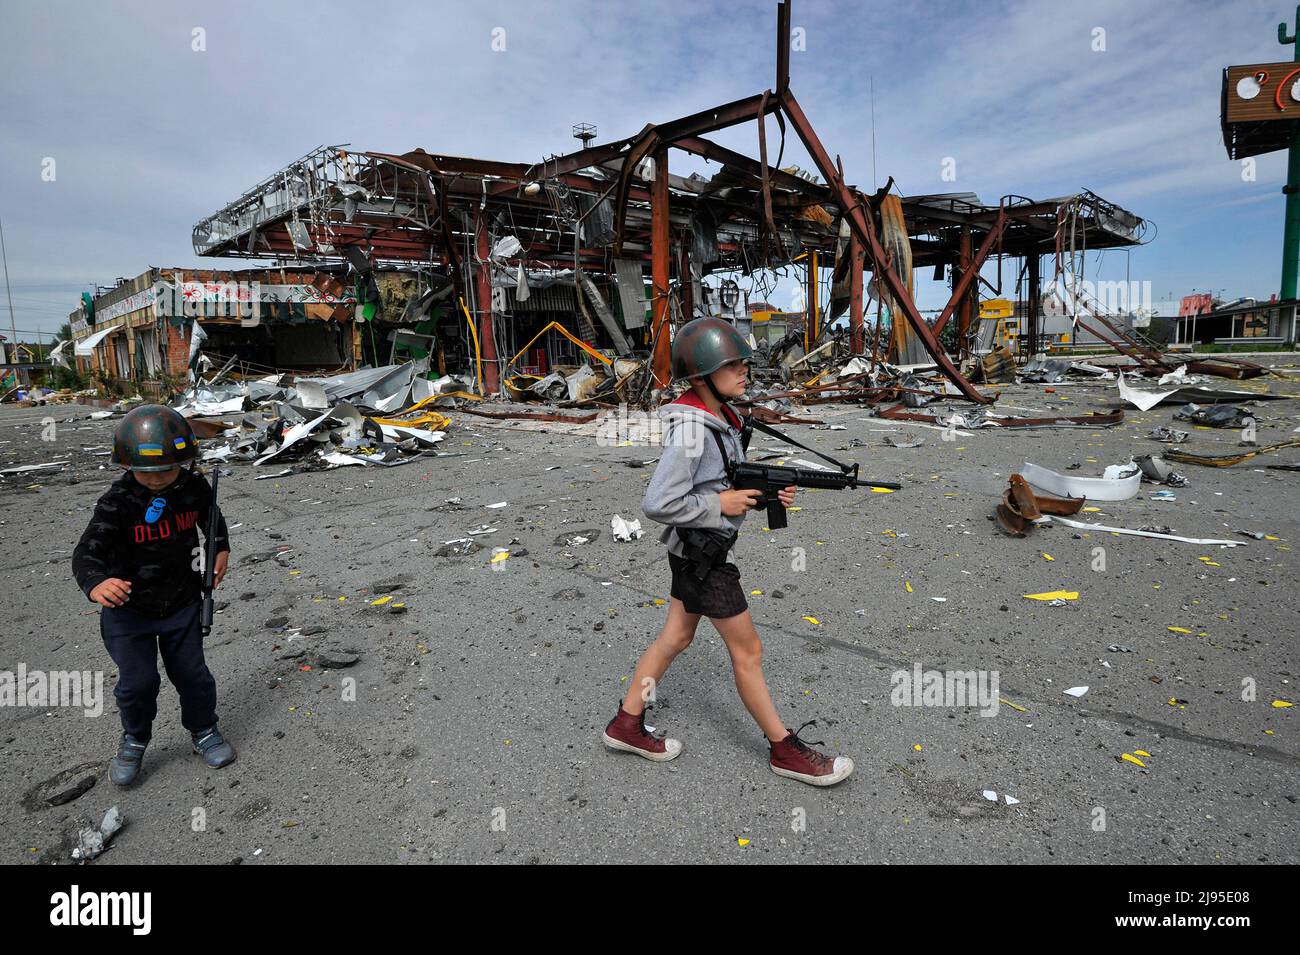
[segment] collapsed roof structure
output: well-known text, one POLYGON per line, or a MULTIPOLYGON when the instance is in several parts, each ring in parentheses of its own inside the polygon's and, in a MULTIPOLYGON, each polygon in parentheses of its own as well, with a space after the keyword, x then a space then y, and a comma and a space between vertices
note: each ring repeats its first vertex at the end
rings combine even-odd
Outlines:
MULTIPOLYGON (((417 319, 440 301, 467 318, 487 392, 497 393, 510 367, 500 354, 494 323, 547 283, 569 286, 577 333, 588 342, 606 339, 623 358, 644 346, 650 357, 646 391, 658 393, 668 387, 671 327, 710 310, 705 275, 775 269, 802 262, 809 280, 805 351, 813 350, 837 315, 848 312, 851 355, 865 355, 864 272, 893 319, 886 357, 898 363, 933 363, 965 399, 981 404, 990 401, 964 376, 938 337, 955 321, 958 359, 969 354, 978 316, 980 283, 1000 292, 1003 256, 1023 260, 1018 276, 1028 277, 1028 354, 1038 351, 1041 256, 1054 254, 1059 277, 1064 259, 1086 250, 1132 246, 1143 241, 1147 222, 1088 191, 1041 202, 1010 195, 989 206, 972 194, 899 197, 890 182, 870 195, 849 184, 839 157, 831 158, 789 85, 790 0, 778 3, 775 88, 664 123, 649 124, 632 136, 593 146, 589 130, 574 129, 584 148, 530 164, 458 157, 416 150, 399 154, 321 146, 260 183, 194 227, 193 246, 198 255, 349 264, 363 289, 371 272, 382 266, 418 269, 425 281, 406 306, 406 317, 417 319), (921 314, 912 295, 914 268, 952 269, 950 300, 931 323, 921 314), (758 157, 753 159, 706 138, 717 131, 755 121, 758 157), (721 165, 712 177, 672 175, 667 161, 673 148, 721 165), (802 143, 821 178, 783 165, 787 124, 802 143), (818 303, 818 273, 824 266, 835 270, 831 303, 818 303), (999 267, 996 287, 979 274, 992 255, 999 267), (780 141, 768 142, 767 116, 779 124, 780 141)), ((877 335, 869 352, 874 367, 881 343, 877 335)))

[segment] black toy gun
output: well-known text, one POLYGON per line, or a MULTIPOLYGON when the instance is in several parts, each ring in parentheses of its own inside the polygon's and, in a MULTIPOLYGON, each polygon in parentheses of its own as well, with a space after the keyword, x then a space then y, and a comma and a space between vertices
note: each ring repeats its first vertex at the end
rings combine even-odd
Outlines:
POLYGON ((212 493, 204 549, 205 559, 204 564, 200 618, 201 635, 206 638, 212 629, 214 614, 213 592, 215 583, 215 563, 217 548, 215 540, 219 525, 219 512, 217 504, 218 485, 220 470, 214 466, 212 481, 212 493))
POLYGON ((766 465, 742 462, 728 464, 728 475, 733 488, 740 490, 758 489, 761 493, 755 503, 755 507, 767 507, 768 528, 775 530, 787 527, 786 508, 777 495, 779 491, 790 486, 809 488, 842 489, 866 486, 900 490, 901 484, 871 480, 858 480, 858 464, 840 472, 817 469, 766 465))
POLYGON ((755 506, 767 508, 768 527, 773 530, 787 527, 786 509, 778 497, 778 492, 788 486, 836 489, 867 487, 901 490, 902 486, 898 483, 858 478, 858 463, 850 467, 801 443, 755 419, 751 412, 743 425, 742 444, 747 450, 752 430, 758 430, 809 452, 834 465, 838 471, 780 466, 772 466, 746 462, 733 462, 729 460, 719 434, 713 433, 727 466, 727 474, 733 488, 739 490, 757 489, 761 492, 755 506))

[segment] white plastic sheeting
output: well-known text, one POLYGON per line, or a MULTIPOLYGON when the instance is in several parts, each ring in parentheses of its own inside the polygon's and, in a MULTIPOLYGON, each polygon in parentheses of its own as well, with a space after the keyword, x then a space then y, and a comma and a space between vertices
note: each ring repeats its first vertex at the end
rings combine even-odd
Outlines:
POLYGON ((1019 472, 1028 483, 1050 494, 1073 498, 1084 497, 1091 501, 1122 501, 1131 499, 1139 493, 1142 473, 1140 468, 1134 463, 1112 465, 1106 468, 1101 478, 1091 478, 1067 476, 1027 462, 1019 472))

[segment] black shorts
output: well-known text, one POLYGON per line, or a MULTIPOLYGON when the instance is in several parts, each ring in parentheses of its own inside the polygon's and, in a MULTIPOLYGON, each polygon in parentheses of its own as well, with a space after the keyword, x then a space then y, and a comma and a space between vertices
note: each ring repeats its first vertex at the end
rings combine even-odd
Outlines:
POLYGON ((696 577, 694 563, 669 552, 668 556, 672 573, 671 596, 681 600, 687 612, 703 615, 712 618, 727 618, 743 612, 749 608, 740 581, 739 570, 735 563, 727 562, 713 567, 702 582, 696 577))

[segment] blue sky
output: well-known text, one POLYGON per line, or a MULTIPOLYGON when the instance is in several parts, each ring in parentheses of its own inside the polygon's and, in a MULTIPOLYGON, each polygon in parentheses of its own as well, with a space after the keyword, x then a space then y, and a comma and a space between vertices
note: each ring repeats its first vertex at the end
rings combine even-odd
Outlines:
MULTIPOLYGON (((572 123, 596 123, 600 141, 769 88, 774 82, 775 0, 611 2, 340 3, 22 3, 4 0, 0 38, 0 203, 18 328, 53 331, 77 304, 79 291, 157 266, 213 266, 191 253, 190 227, 263 177, 321 143, 396 152, 413 149, 527 162, 570 149, 572 123), (193 29, 205 30, 206 51, 192 50, 193 29), (55 181, 40 178, 46 156, 55 159, 55 181), (505 51, 492 51, 493 30, 504 29, 505 51)), ((841 155, 850 182, 872 186, 871 85, 875 90, 875 164, 880 182, 892 174, 905 194, 971 190, 990 202, 1009 192, 1042 199, 1087 188, 1157 223, 1156 239, 1131 254, 1131 279, 1150 282, 1156 299, 1202 290, 1266 298, 1278 289, 1286 155, 1260 156, 1251 182, 1223 150, 1218 118, 1221 69, 1232 64, 1292 59, 1294 50, 1276 43, 1277 23, 1294 17, 1294 5, 1247 0, 1224 3, 1135 0, 888 4, 795 0, 793 20, 807 47, 791 54, 792 85, 828 150, 841 155), (956 181, 940 179, 944 157, 955 159, 956 181)), ((1114 252, 1089 263, 1088 278, 1123 279, 1126 255, 1114 252)), ((753 123, 717 135, 727 146, 758 155, 753 123)), ((921 307, 937 307, 948 293, 927 274, 916 277, 921 307)), ((812 167, 792 135, 785 161, 812 167)), ((702 167, 675 153, 674 173, 702 167)), ((789 282, 772 298, 788 305, 789 282)))

